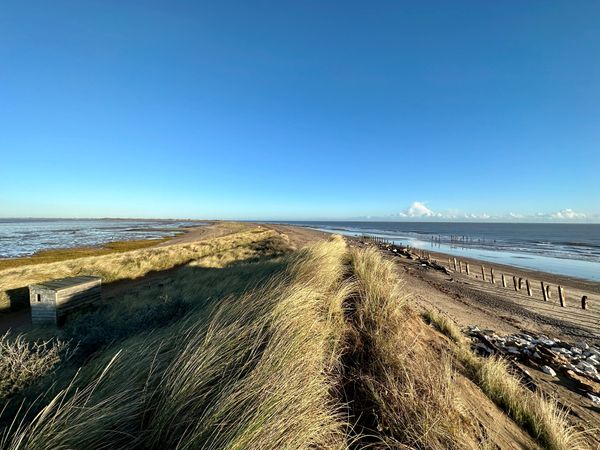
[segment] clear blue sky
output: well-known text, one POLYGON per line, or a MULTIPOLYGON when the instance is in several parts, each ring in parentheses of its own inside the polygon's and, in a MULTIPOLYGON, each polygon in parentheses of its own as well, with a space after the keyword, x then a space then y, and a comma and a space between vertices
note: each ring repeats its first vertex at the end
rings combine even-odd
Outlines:
POLYGON ((380 217, 385 218, 460 217, 532 219, 600 220, 600 1, 585 1, 281 1, 4 1, 0 10, 0 216, 85 217, 105 216, 292 219, 380 217))

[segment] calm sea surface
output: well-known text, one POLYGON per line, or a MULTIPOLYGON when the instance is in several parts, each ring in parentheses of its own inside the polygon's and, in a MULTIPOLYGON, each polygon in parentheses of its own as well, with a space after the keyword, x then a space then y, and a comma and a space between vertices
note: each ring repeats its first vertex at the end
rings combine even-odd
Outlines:
POLYGON ((179 228, 194 225, 200 225, 200 223, 195 223, 172 221, 120 220, 105 219, 93 220, 38 219, 0 219, 0 258, 7 258, 32 255, 38 251, 48 249, 94 246, 108 242, 144 239, 159 239, 177 234, 179 228))
POLYGON ((600 281, 600 224, 558 224, 468 223, 379 222, 287 222, 321 230, 354 236, 364 234, 374 235, 415 247, 434 250, 454 255, 474 258, 531 269, 581 278, 591 280, 600 281))

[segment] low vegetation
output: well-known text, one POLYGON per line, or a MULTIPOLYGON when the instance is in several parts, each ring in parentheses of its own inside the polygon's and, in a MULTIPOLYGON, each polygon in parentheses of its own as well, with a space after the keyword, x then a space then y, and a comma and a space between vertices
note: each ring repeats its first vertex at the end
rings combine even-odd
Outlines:
MULTIPOLYGON (((71 259, 65 261, 6 269, 0 271, 0 309, 10 307, 16 303, 27 303, 27 288, 29 284, 41 282, 49 279, 80 275, 100 275, 105 283, 125 279, 133 279, 141 277, 152 271, 165 271, 201 259, 208 259, 227 251, 232 254, 232 250, 237 249, 241 252, 253 252, 252 245, 260 246, 269 241, 274 245, 280 245, 283 237, 273 231, 258 227, 246 227, 246 230, 211 240, 160 247, 147 248, 119 253, 71 259)), ((230 257, 232 262, 243 255, 234 254, 230 257)))
POLYGON ((284 269, 260 286, 241 296, 224 298, 207 318, 205 306, 192 309, 188 316, 168 327, 128 339, 83 367, 75 380, 60 391, 28 421, 8 427, 4 433, 3 447, 10 449, 65 448, 199 448, 345 448, 345 423, 341 405, 331 394, 335 372, 339 369, 344 325, 342 301, 348 292, 343 277, 345 244, 340 238, 299 252, 285 261, 284 269))
POLYGON ((106 243, 100 246, 92 247, 69 248, 44 250, 27 257, 0 259, 0 270, 19 267, 29 265, 43 264, 68 260, 85 257, 96 256, 135 250, 154 246, 169 241, 170 237, 169 238, 153 239, 122 241, 118 241, 106 243))
POLYGON ((451 320, 445 316, 435 311, 429 310, 424 313, 423 316, 426 322, 432 325, 437 329, 448 337, 453 341, 458 344, 463 344, 465 340, 465 337, 457 325, 451 320))
POLYGON ((59 362, 68 360, 72 353, 64 341, 53 339, 29 342, 22 334, 12 338, 7 333, 0 338, 0 400, 15 393, 44 376, 54 369, 59 362))
MULTIPOLYGON (((453 348, 443 336, 430 330, 412 309, 392 264, 373 248, 351 249, 340 236, 292 252, 286 237, 274 231, 247 227, 235 234, 198 243, 55 263, 62 276, 77 273, 99 273, 111 280, 139 277, 152 271, 172 269, 92 310, 73 315, 53 339, 49 329, 15 337, 5 336, 0 342, 0 369, 9 382, 1 393, 7 403, 0 420, 0 448, 9 450, 130 448, 135 449, 326 449, 382 448, 457 449, 495 448, 476 417, 465 408, 457 379, 460 371, 467 371, 487 395, 548 448, 565 449, 576 444, 560 411, 544 398, 525 392, 516 379, 504 377, 506 368, 500 360, 483 360, 471 353, 455 325, 438 315, 430 313, 427 320, 453 339, 453 348)), ((52 268, 42 265, 38 273, 21 267, 21 275, 32 278, 50 276, 52 268)))

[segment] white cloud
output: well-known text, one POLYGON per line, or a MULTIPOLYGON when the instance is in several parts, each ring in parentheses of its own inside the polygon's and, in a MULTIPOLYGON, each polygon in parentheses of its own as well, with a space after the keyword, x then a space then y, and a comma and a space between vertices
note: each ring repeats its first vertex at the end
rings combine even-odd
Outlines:
POLYGON ((474 221, 522 221, 527 222, 536 221, 540 222, 558 220, 588 221, 594 219, 600 219, 600 215, 589 215, 582 213, 576 212, 569 208, 554 212, 541 213, 541 212, 528 214, 512 212, 501 214, 489 214, 485 212, 467 212, 456 209, 445 210, 440 212, 430 209, 427 202, 419 201, 414 201, 411 205, 404 210, 396 214, 387 217, 395 217, 405 219, 427 219, 434 220, 438 219, 443 220, 474 221))
POLYGON ((451 220, 455 219, 478 220, 487 220, 493 217, 486 213, 477 214, 460 212, 460 210, 451 210, 440 212, 434 211, 428 207, 426 202, 418 201, 414 201, 410 206, 403 211, 392 216, 403 218, 433 218, 451 220))
POLYGON ((441 217, 441 214, 437 214, 427 207, 424 202, 415 201, 411 205, 406 211, 405 213, 401 213, 405 216, 412 217, 432 217, 436 216, 441 217))
POLYGON ((586 218, 586 215, 582 213, 578 213, 569 208, 556 212, 551 214, 550 217, 556 219, 581 219, 586 218))

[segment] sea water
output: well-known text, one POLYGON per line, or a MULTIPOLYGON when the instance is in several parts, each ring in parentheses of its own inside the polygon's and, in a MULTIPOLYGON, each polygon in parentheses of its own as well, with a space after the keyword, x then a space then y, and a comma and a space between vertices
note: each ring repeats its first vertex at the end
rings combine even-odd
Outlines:
POLYGON ((286 222, 329 232, 355 236, 367 234, 384 238, 396 243, 424 249, 503 264, 596 281, 600 281, 600 224, 562 224, 550 223, 538 224, 496 223, 388 222, 286 222))
POLYGON ((174 235, 181 231, 182 227, 202 225, 196 222, 152 220, 84 219, 0 219, 0 258, 7 258, 31 255, 41 250, 64 248, 95 246, 114 241, 119 241, 149 239, 158 239, 174 235))

